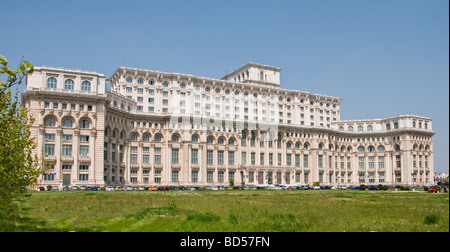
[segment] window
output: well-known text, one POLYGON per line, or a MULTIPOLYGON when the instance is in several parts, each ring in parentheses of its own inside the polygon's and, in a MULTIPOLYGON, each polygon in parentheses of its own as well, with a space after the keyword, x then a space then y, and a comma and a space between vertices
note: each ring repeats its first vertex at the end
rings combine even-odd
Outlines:
POLYGON ((366 158, 363 157, 358 157, 359 161, 358 165, 359 167, 359 169, 364 169, 365 167, 365 163, 364 159, 366 158))
MULTIPOLYGON (((308 155, 304 155, 303 161, 303 165, 306 169, 308 166, 308 155)), ((307 181, 306 179, 305 182, 307 181)))
POLYGON ((218 165, 223 165, 224 163, 224 152, 223 150, 219 150, 218 153, 218 165))
POLYGON ((155 142, 161 142, 162 140, 162 136, 160 134, 156 134, 154 138, 155 142))
POLYGON ((229 151, 228 154, 228 164, 230 165, 234 165, 234 151, 229 151))
POLYGON ((349 126, 348 129, 348 131, 352 132, 354 130, 353 127, 354 126, 349 126))
POLYGON ((81 90, 84 91, 91 91, 91 83, 88 81, 83 81, 81 86, 81 90))
POLYGON ((179 136, 175 134, 173 135, 172 136, 172 142, 179 142, 179 136))
POLYGON ((213 150, 207 150, 207 164, 209 165, 213 164, 213 150))
POLYGON ((367 127, 367 131, 373 131, 373 126, 372 125, 368 125, 367 127))
POLYGON ((143 157, 143 161, 141 161, 145 164, 148 164, 149 162, 149 155, 148 154, 144 154, 143 157))
POLYGON ((74 90, 74 84, 73 80, 69 79, 68 78, 65 82, 64 87, 64 89, 69 90, 74 90))
POLYGON ((218 174, 218 181, 219 183, 223 183, 224 181, 224 172, 223 171, 219 171, 218 174))
POLYGON ((80 156, 85 157, 89 156, 89 146, 87 145, 80 145, 80 156))
POLYGON ((65 156, 72 156, 72 145, 63 145, 62 150, 62 155, 65 156))
POLYGON ((207 183, 213 183, 213 171, 207 171, 207 183))
POLYGON ((180 149, 174 149, 173 147, 172 152, 172 164, 178 164, 179 160, 178 158, 179 150, 180 149))
POLYGON ((378 156, 378 168, 380 169, 384 169, 384 156, 378 156))
POLYGON ((191 149, 191 163, 194 164, 198 164, 198 149, 191 149))
POLYGON ((214 143, 213 142, 213 138, 212 137, 208 137, 207 139, 207 143, 210 144, 214 143))
POLYGON ((133 163, 138 163, 137 158, 137 154, 130 154, 130 162, 133 163))
POLYGON ((193 135, 191 139, 191 140, 193 143, 197 143, 198 141, 198 136, 194 135, 193 135))
POLYGON ((137 133, 133 133, 131 136, 131 141, 138 141, 138 134, 137 133))
POLYGON ((45 122, 45 126, 48 127, 55 127, 55 119, 51 117, 50 117, 46 119, 45 122))
POLYGON ((45 140, 47 141, 51 141, 55 140, 55 134, 45 134, 45 140))
POLYGON ((53 144, 45 144, 44 149, 44 150, 45 155, 53 156, 54 155, 54 151, 55 145, 53 144))
POLYGON ((71 119, 65 119, 63 122, 63 127, 70 128, 73 126, 73 123, 71 119))
POLYGON ((89 121, 85 119, 81 121, 80 124, 80 128, 86 129, 89 128, 89 121))
POLYGON ((361 132, 363 131, 363 126, 359 125, 358 127, 358 131, 361 132))
POLYGON ((62 165, 62 170, 71 170, 72 166, 73 165, 62 165))
POLYGON ((47 84, 47 88, 57 88, 57 81, 54 77, 50 77, 49 79, 48 77, 47 84))
POLYGON ((155 159, 154 160, 155 164, 161 164, 161 155, 155 155, 154 157, 155 159))
POLYGON ((88 174, 79 174, 79 181, 88 181, 89 179, 88 178, 88 174))
POLYGON ((80 143, 81 142, 88 142, 89 140, 89 136, 83 135, 79 136, 80 143))

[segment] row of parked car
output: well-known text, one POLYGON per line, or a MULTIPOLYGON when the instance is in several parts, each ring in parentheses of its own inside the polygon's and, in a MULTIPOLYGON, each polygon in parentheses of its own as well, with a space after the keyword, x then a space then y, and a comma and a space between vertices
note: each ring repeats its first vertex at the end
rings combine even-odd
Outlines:
MULTIPOLYGON (((236 186, 232 187, 224 186, 156 186, 158 187, 150 186, 108 186, 104 187, 96 186, 62 186, 62 188, 56 185, 48 185, 47 187, 41 186, 36 189, 39 191, 108 191, 183 191, 222 190, 292 190, 318 190, 341 189, 347 189, 360 190, 360 186, 347 186, 343 185, 339 186, 321 186, 295 185, 287 186, 289 185, 279 185, 257 186, 236 186)), ((365 185, 365 190, 381 190, 380 186, 370 185, 365 185)), ((388 188, 396 188, 392 186, 388 188)))
POLYGON ((37 187, 37 191, 98 191, 106 189, 104 187, 96 186, 63 186, 60 188, 59 186, 55 185, 49 185, 45 187, 43 186, 39 186, 37 187))

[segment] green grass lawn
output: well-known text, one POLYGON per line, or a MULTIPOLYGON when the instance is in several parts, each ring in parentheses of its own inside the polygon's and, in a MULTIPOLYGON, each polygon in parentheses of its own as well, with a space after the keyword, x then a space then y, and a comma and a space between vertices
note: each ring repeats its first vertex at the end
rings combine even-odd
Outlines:
POLYGON ((330 190, 286 191, 262 190, 234 191, 198 191, 142 192, 138 191, 126 192, 79 192, 32 192, 30 197, 20 203, 23 209, 17 220, 0 220, 0 231, 104 231, 108 232, 145 231, 155 232, 166 231, 178 231, 182 232, 199 231, 294 232, 361 232, 375 231, 382 232, 437 232, 449 232, 449 195, 444 193, 436 194, 429 194, 425 192, 330 190))

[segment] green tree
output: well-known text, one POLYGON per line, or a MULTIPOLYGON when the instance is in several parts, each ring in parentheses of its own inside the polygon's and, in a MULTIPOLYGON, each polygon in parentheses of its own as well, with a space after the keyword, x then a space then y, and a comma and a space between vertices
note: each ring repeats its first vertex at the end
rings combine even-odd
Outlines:
POLYGON ((13 93, 11 89, 14 85, 20 85, 27 74, 33 74, 33 65, 25 61, 21 62, 17 70, 11 69, 8 65, 7 59, 2 55, 0 55, 0 154, 0 214, 4 217, 12 216, 15 212, 14 201, 18 199, 26 194, 26 188, 36 182, 37 178, 43 172, 39 168, 37 155, 33 155, 32 151, 36 146, 34 139, 30 137, 30 128, 33 122, 33 118, 27 114, 27 109, 23 106, 19 105, 17 92, 13 93))

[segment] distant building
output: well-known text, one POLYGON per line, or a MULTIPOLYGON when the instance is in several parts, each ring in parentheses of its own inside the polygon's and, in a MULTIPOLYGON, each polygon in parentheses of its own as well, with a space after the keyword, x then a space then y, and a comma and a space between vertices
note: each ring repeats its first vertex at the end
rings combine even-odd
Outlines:
POLYGON ((122 67, 118 68, 109 79, 111 90, 106 89, 107 76, 96 72, 50 67, 36 67, 32 75, 27 76, 27 87, 22 96, 22 103, 36 119, 31 130, 37 142, 36 151, 50 171, 40 176, 38 183, 46 185, 200 185, 228 185, 232 179, 235 185, 264 185, 275 184, 304 185, 319 181, 322 185, 397 184, 407 185, 432 184, 434 180, 433 164, 432 121, 427 116, 401 115, 380 119, 340 120, 340 98, 301 91, 280 88, 280 68, 250 62, 219 80, 186 74, 122 67))
POLYGON ((448 173, 441 172, 436 173, 434 175, 434 179, 435 183, 442 182, 446 179, 450 178, 449 177, 449 173, 447 172, 448 173))

